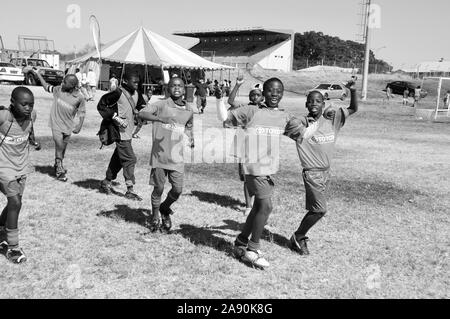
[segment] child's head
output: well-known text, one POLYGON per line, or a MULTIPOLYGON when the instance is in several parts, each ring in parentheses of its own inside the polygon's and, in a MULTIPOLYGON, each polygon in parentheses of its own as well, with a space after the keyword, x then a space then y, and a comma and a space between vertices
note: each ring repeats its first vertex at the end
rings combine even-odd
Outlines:
POLYGON ((284 86, 281 80, 277 78, 271 78, 264 82, 263 87, 263 91, 262 93, 264 97, 266 105, 273 108, 277 107, 283 96, 284 90, 284 86))
POLYGON ((168 84, 169 93, 171 98, 174 99, 178 99, 182 97, 185 93, 185 85, 184 81, 181 78, 177 77, 173 77, 175 78, 171 78, 168 84))
POLYGON ((17 87, 12 91, 11 98, 11 111, 15 118, 30 118, 34 105, 34 96, 32 92, 28 88, 24 87, 17 87))
POLYGON ((67 75, 66 75, 63 80, 61 86, 61 90, 64 92, 72 93, 78 86, 78 79, 75 75, 71 74, 67 75))
POLYGON ((312 91, 308 94, 306 102, 306 107, 308 110, 310 115, 316 118, 318 118, 322 113, 325 106, 325 102, 324 97, 321 92, 317 91, 312 91))
POLYGON ((138 91, 139 83, 139 77, 137 73, 131 72, 129 73, 125 73, 124 76, 123 80, 124 86, 126 86, 131 93, 134 93, 137 89, 138 91))
POLYGON ((249 93, 249 99, 252 105, 257 105, 261 104, 264 99, 263 96, 262 92, 258 83, 258 85, 253 88, 249 93))

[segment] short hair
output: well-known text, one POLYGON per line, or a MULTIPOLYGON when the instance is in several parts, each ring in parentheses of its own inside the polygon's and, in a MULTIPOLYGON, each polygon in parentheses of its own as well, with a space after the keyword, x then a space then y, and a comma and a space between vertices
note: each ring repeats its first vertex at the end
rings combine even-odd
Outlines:
POLYGON ((11 94, 11 98, 15 99, 19 98, 20 95, 24 94, 28 94, 34 97, 33 93, 32 92, 29 88, 21 86, 19 86, 14 89, 11 94))
POLYGON ((325 100, 323 95, 320 91, 314 90, 312 91, 310 91, 307 96, 307 99, 314 94, 318 94, 323 98, 321 99, 325 100))
POLYGON ((75 71, 78 72, 81 70, 78 68, 77 67, 75 71))
POLYGON ((264 82, 263 87, 263 91, 266 91, 268 88, 269 84, 273 82, 277 82, 280 83, 284 91, 284 85, 282 81, 279 78, 273 77, 269 79, 264 82))
POLYGON ((123 79, 129 81, 127 80, 131 80, 131 78, 135 77, 139 79, 139 74, 138 76, 137 72, 131 72, 129 71, 124 73, 123 79))
POLYGON ((182 78, 178 77, 172 77, 169 81, 168 86, 172 84, 174 81, 178 80, 182 82, 184 85, 185 83, 182 78))

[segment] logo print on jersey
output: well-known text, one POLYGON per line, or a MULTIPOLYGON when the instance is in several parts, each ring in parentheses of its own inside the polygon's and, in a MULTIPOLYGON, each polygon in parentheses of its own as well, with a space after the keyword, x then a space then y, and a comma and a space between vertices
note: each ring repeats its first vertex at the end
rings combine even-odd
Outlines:
POLYGON ((328 133, 330 134, 322 135, 315 135, 308 140, 308 143, 313 145, 318 144, 322 145, 323 144, 331 144, 335 142, 335 134, 333 133, 328 133))
POLYGON ((0 134, 0 141, 4 139, 4 143, 10 145, 20 145, 27 141, 28 139, 28 135, 12 136, 8 136, 5 138, 6 137, 2 134, 0 134))

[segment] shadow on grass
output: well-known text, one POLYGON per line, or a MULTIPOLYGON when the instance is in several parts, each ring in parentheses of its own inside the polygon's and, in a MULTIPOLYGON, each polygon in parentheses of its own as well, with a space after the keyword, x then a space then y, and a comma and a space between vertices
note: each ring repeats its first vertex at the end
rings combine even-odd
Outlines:
POLYGON ((187 194, 187 196, 192 196, 197 197, 200 201, 218 205, 218 206, 235 209, 236 210, 238 210, 246 204, 228 195, 222 195, 214 193, 198 191, 192 191, 191 194, 187 194))
MULTIPOLYGON (((265 240, 280 246, 283 247, 288 247, 289 241, 287 238, 271 231, 267 228, 265 228, 261 238, 265 240)), ((213 227, 213 229, 228 229, 237 231, 241 231, 244 225, 244 223, 240 223, 234 220, 224 220, 222 221, 226 224, 225 225, 217 227, 213 227)))
POLYGON ((147 217, 151 215, 151 211, 147 209, 139 209, 131 208, 126 205, 116 205, 116 209, 108 211, 102 211, 96 215, 100 217, 105 217, 113 219, 121 219, 127 222, 135 223, 144 226, 147 217))
POLYGON ((391 204, 402 205, 407 202, 413 200, 415 196, 427 195, 417 190, 413 190, 407 187, 402 188, 393 183, 378 180, 374 182, 370 182, 354 180, 346 180, 340 179, 331 182, 331 196, 333 197, 342 198, 348 201, 353 201, 357 200, 363 202, 374 202, 378 203, 383 202, 390 202, 391 204))
POLYGON ((233 243, 229 242, 222 238, 215 236, 217 234, 225 234, 213 228, 204 228, 198 227, 191 225, 181 224, 179 230, 174 231, 174 234, 180 234, 191 242, 196 245, 201 245, 213 248, 220 252, 224 252, 231 256, 233 251, 233 243))
MULTIPOLYGON (((87 180, 73 182, 74 185, 89 190, 95 190, 101 193, 100 188, 100 186, 101 180, 93 179, 85 179, 87 180)), ((112 193, 117 196, 124 197, 124 194, 121 193, 113 189, 112 188, 112 193)), ((112 185, 115 186, 120 185, 120 183, 112 181, 112 185)))
POLYGON ((41 174, 47 175, 51 177, 55 177, 55 170, 53 166, 48 165, 46 166, 35 166, 35 171, 41 174))
MULTIPOLYGON (((213 248, 220 252, 224 252, 233 257, 233 253, 234 241, 230 242, 216 235, 223 235, 230 236, 220 230, 228 229, 238 231, 242 230, 243 224, 240 223, 233 220, 224 220, 225 225, 220 226, 198 227, 191 225, 181 224, 179 230, 173 232, 181 235, 196 245, 201 245, 213 248)), ((288 247, 289 240, 283 236, 272 232, 267 229, 265 229, 262 236, 262 239, 270 242, 282 247, 288 247)))

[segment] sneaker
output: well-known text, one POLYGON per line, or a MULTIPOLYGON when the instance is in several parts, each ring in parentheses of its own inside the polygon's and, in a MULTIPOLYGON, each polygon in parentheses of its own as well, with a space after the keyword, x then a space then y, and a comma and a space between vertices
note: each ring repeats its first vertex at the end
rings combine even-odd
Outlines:
POLYGON ((8 249, 8 242, 5 240, 1 240, 0 243, 0 253, 4 255, 5 255, 8 249))
POLYGON ((301 255, 308 255, 310 254, 307 246, 308 237, 304 237, 300 240, 297 240, 297 239, 294 233, 291 238, 290 241, 290 248, 301 255))
POLYGON ((133 191, 129 190, 127 190, 126 194, 125 192, 125 197, 128 199, 138 201, 142 201, 143 199, 133 191))
POLYGON ((145 225, 145 227, 149 229, 151 233, 156 233, 154 232, 160 231, 161 225, 161 223, 159 219, 157 220, 146 220, 145 225))
POLYGON ((242 258, 245 254, 247 250, 247 244, 243 243, 239 238, 236 238, 233 249, 233 255, 238 259, 242 259, 242 258))
POLYGON ((6 258, 10 261, 14 263, 19 264, 25 262, 27 259, 22 249, 18 248, 19 249, 8 249, 6 253, 6 258))
POLYGON ((247 250, 241 259, 242 261, 252 265, 252 266, 260 269, 264 269, 270 266, 269 262, 263 257, 261 251, 259 251, 247 250))
POLYGON ((170 215, 173 215, 174 213, 170 208, 166 209, 161 206, 160 209, 161 219, 162 223, 161 226, 161 230, 168 232, 170 232, 170 231, 172 227, 172 223, 170 215))
POLYGON ((65 182, 67 181, 66 173, 67 171, 63 168, 62 164, 60 165, 55 164, 54 166, 56 178, 57 180, 65 182))
POLYGON ((68 179, 66 175, 66 173, 62 172, 56 175, 57 180, 64 182, 66 182, 68 179))
POLYGON ((112 193, 112 186, 111 182, 107 181, 108 180, 103 180, 102 182, 101 180, 100 186, 99 188, 101 192, 107 194, 107 195, 111 195, 112 193))

